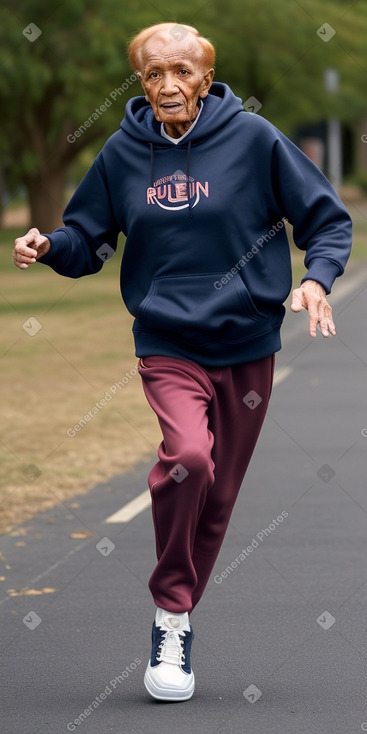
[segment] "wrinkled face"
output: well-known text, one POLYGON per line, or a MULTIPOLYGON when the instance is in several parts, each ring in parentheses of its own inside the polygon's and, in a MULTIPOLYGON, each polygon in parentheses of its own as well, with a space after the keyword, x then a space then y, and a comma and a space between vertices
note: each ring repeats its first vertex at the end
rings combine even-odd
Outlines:
POLYGON ((201 48, 196 38, 188 32, 179 42, 168 33, 157 33, 146 42, 142 49, 140 78, 147 100, 151 105, 156 120, 171 125, 186 123, 192 123, 198 112, 198 99, 207 95, 212 82, 214 70, 205 68, 205 59, 201 48))

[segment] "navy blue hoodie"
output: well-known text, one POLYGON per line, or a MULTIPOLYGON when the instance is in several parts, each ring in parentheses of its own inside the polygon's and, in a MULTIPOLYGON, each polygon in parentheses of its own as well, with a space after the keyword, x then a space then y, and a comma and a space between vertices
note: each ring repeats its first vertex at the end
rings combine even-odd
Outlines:
POLYGON ((133 329, 137 356, 163 355, 192 360, 207 366, 222 366, 260 359, 280 349, 280 328, 285 312, 283 304, 289 293, 292 281, 289 246, 283 218, 293 224, 294 240, 299 248, 306 251, 307 278, 317 281, 329 292, 335 278, 343 272, 351 248, 351 220, 337 194, 318 168, 290 141, 270 123, 260 116, 244 111, 242 103, 225 84, 213 83, 195 127, 177 145, 162 136, 151 107, 142 96, 129 100, 120 130, 110 137, 77 189, 64 213, 64 226, 48 235, 51 245, 49 253, 39 260, 63 275, 75 277, 97 272, 115 248, 120 230, 127 237, 121 267, 121 294, 128 309, 135 318, 133 329))

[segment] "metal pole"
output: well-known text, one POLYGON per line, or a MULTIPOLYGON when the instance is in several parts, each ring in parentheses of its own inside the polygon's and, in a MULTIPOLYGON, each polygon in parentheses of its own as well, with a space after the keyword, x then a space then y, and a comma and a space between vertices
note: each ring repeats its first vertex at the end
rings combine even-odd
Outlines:
MULTIPOLYGON (((342 166, 342 146, 341 127, 340 120, 336 118, 329 118, 327 122, 327 139, 326 143, 327 147, 328 175, 330 181, 336 190, 341 188, 343 175, 342 166)), ((339 90, 339 70, 332 68, 326 68, 324 72, 324 84, 326 91, 332 94, 336 94, 339 90)))
POLYGON ((342 152, 341 129, 340 119, 334 118, 329 118, 327 125, 327 148, 328 170, 329 179, 336 190, 339 190, 342 184, 343 175, 342 168, 342 152))

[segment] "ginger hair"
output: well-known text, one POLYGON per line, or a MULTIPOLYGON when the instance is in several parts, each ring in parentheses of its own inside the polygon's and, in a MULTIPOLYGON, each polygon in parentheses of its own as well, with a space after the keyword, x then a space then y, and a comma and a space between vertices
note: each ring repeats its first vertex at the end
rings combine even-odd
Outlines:
POLYGON ((177 33, 182 29, 196 37, 201 48, 204 63, 210 68, 214 66, 215 58, 215 50, 213 45, 208 39, 201 35, 199 31, 194 27, 188 25, 175 23, 160 23, 145 28, 133 37, 128 46, 128 53, 130 65, 134 71, 141 71, 142 56, 141 52, 144 45, 154 34, 161 32, 172 32, 173 29, 177 29, 177 33))

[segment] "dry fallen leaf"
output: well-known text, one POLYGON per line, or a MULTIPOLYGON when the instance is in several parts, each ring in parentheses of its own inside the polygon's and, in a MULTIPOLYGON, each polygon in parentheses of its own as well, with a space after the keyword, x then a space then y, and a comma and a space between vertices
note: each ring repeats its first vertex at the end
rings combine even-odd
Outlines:
POLYGON ((40 589, 39 590, 35 589, 26 589, 17 591, 14 589, 9 589, 8 592, 9 596, 13 597, 18 596, 22 596, 41 595, 49 593, 53 593, 56 592, 56 589, 47 587, 46 588, 40 589))

